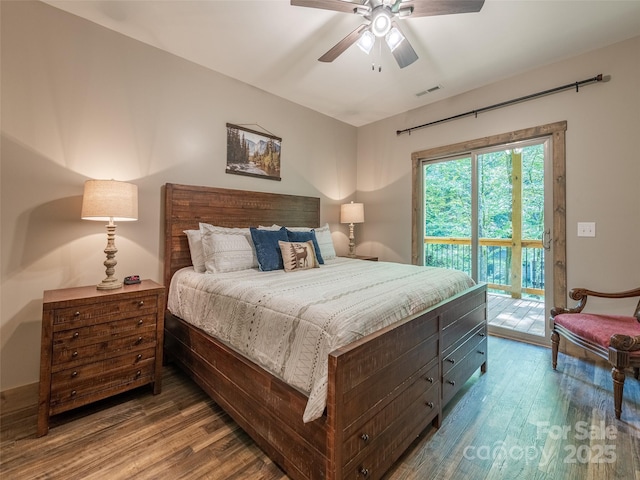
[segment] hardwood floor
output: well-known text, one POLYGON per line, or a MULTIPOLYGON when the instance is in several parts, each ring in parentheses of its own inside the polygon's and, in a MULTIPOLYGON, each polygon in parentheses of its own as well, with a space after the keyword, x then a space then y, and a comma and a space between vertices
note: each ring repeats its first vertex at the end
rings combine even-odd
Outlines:
MULTIPOLYGON (((611 377, 607 366, 560 354, 558 370, 552 371, 550 349, 490 336, 488 372, 484 375, 475 374, 448 406, 440 430, 428 429, 410 448, 387 476, 387 480, 464 479, 640 479, 640 382, 628 376, 625 387, 622 421, 616 421, 613 413, 611 377)), ((173 367, 165 367, 162 393, 156 397, 145 387, 81 409, 54 417, 50 434, 36 439, 36 404, 16 409, 4 404, 0 419, 0 477, 4 479, 258 479, 271 480, 287 478, 231 419, 194 384, 173 367)))

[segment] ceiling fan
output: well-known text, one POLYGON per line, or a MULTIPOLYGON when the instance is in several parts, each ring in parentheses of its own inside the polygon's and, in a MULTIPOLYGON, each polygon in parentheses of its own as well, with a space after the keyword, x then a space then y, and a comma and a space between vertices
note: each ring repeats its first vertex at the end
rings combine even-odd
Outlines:
POLYGON ((476 12, 481 10, 485 0, 291 0, 291 5, 305 7, 324 9, 347 13, 352 13, 364 17, 368 22, 361 25, 349 34, 318 59, 323 62, 332 62, 348 48, 355 43, 368 54, 373 47, 377 38, 384 38, 400 68, 404 68, 416 61, 418 57, 408 40, 402 33, 397 20, 406 18, 476 12))

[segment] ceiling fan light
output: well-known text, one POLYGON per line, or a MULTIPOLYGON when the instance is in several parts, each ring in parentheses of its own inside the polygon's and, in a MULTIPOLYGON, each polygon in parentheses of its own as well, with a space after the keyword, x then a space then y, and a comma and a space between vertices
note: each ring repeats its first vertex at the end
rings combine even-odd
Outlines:
POLYGON ((372 13, 371 26, 371 30, 374 35, 378 37, 382 37, 386 35, 391 28, 392 18, 388 11, 384 8, 377 7, 372 13))
POLYGON ((402 18, 410 16, 413 12, 414 8, 413 6, 409 6, 407 7, 401 7, 399 10, 397 15, 402 18))
POLYGON ((400 32, 401 31, 394 26, 387 34, 385 37, 386 42, 391 51, 393 52, 405 39, 404 35, 400 32))
POLYGON ((372 49, 375 43, 375 37, 370 30, 366 30, 359 39, 357 43, 358 47, 368 55, 372 49))

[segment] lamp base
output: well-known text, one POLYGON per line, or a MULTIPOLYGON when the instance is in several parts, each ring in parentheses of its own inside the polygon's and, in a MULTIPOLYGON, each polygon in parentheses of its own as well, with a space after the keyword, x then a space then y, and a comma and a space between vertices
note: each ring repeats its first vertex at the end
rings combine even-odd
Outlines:
POLYGON ((106 270, 106 278, 103 279, 101 283, 97 285, 97 290, 109 290, 121 288, 123 284, 114 275, 117 263, 115 256, 118 250, 115 245, 115 234, 116 226, 111 218, 109 223, 107 226, 107 235, 108 239, 107 246, 104 251, 107 257, 104 263, 106 270))
POLYGON ((349 226, 350 231, 349 236, 349 250, 348 257, 354 258, 356 256, 355 249, 354 225, 352 222, 349 226))
POLYGON ((112 279, 105 279, 95 287, 99 290, 110 290, 120 288, 123 286, 123 283, 114 278, 112 279))

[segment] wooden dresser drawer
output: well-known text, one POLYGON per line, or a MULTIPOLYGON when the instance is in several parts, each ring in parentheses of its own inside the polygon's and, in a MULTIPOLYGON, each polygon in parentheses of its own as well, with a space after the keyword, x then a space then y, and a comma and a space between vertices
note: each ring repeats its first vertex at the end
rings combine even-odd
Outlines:
MULTIPOLYGON (((355 456, 345 465, 343 479, 380 479, 393 463, 398 454, 404 451, 415 439, 440 413, 440 389, 437 380, 429 388, 425 389, 425 380, 422 378, 413 384, 420 393, 412 402, 406 402, 403 394, 387 407, 395 410, 395 418, 392 424, 378 433, 372 433, 385 424, 384 419, 380 422, 377 415, 368 425, 372 435, 365 430, 360 435, 359 441, 363 445, 355 456)), ((437 374, 439 370, 437 364, 430 369, 430 374, 437 374)), ((383 411, 380 415, 386 416, 383 411)))
POLYGON ((85 400, 94 401, 98 398, 104 398, 136 386, 148 383, 152 378, 154 368, 153 359, 148 359, 135 366, 128 366, 108 372, 101 376, 96 377, 93 381, 88 381, 73 385, 66 383, 60 384, 51 391, 50 407, 52 415, 89 402, 85 400), (69 402, 73 405, 68 406, 69 402))
POLYGON ((67 308, 56 309, 54 315, 54 331, 66 330, 66 329, 82 327, 120 319, 135 317, 139 315, 152 314, 157 311, 157 295, 143 295, 117 301, 112 301, 101 303, 95 303, 81 304, 67 308))
POLYGON ((143 315, 145 316, 136 317, 84 327, 75 328, 54 332, 53 337, 53 346, 54 350, 64 348, 75 348, 114 339, 125 336, 138 335, 147 332, 155 333, 156 327, 156 319, 155 315, 143 315))
POLYGON ((124 367, 134 367, 144 362, 155 361, 155 348, 151 347, 143 350, 131 352, 117 357, 77 366, 76 367, 58 371, 52 375, 51 388, 52 392, 58 390, 65 385, 76 386, 82 383, 91 382, 95 382, 107 373, 111 371, 120 369, 124 367))
POLYGON ((420 375, 423 368, 437 358, 438 335, 434 334, 408 351, 400 354, 381 369, 382 374, 374 378, 365 378, 353 389, 345 393, 344 408, 344 417, 345 427, 357 428, 361 425, 393 398, 393 393, 408 387, 407 379, 420 375))
POLYGON ((442 365, 442 370, 444 376, 453 368, 470 352, 477 347, 480 342, 486 337, 486 325, 481 324, 468 334, 462 338, 460 342, 456 342, 453 346, 457 347, 445 355, 442 365))
POLYGON ((386 431, 392 421, 413 405, 418 399, 422 399, 422 408, 415 407, 421 411, 421 415, 437 411, 440 397, 439 387, 440 379, 438 358, 434 360, 421 369, 414 382, 405 390, 399 393, 394 400, 372 418, 362 425, 357 427, 352 426, 345 430, 344 452, 343 463, 347 464, 364 451, 377 443, 377 439, 386 431))
POLYGON ((54 372, 71 367, 114 357, 129 352, 144 349, 148 347, 156 345, 156 331, 145 332, 131 336, 109 340, 89 345, 82 346, 75 348, 69 348, 65 346, 56 346, 53 351, 52 356, 52 371, 54 372))
POLYGON ((449 323, 443 321, 442 340, 442 351, 446 355, 451 349, 455 349, 460 343, 461 339, 465 338, 469 332, 481 325, 486 324, 486 308, 482 305, 464 316, 449 323))
POLYGON ((149 280, 144 280, 139 284, 126 286, 111 290, 97 290, 95 286, 45 291, 43 301, 43 314, 38 418, 38 437, 48 432, 50 416, 108 397, 145 384, 152 384, 154 394, 160 393, 164 323, 165 288, 149 280))
POLYGON ((472 346, 466 356, 465 356, 443 375, 442 390, 443 406, 457 393, 460 388, 469 378, 487 359, 487 338, 474 336, 470 342, 472 346))

